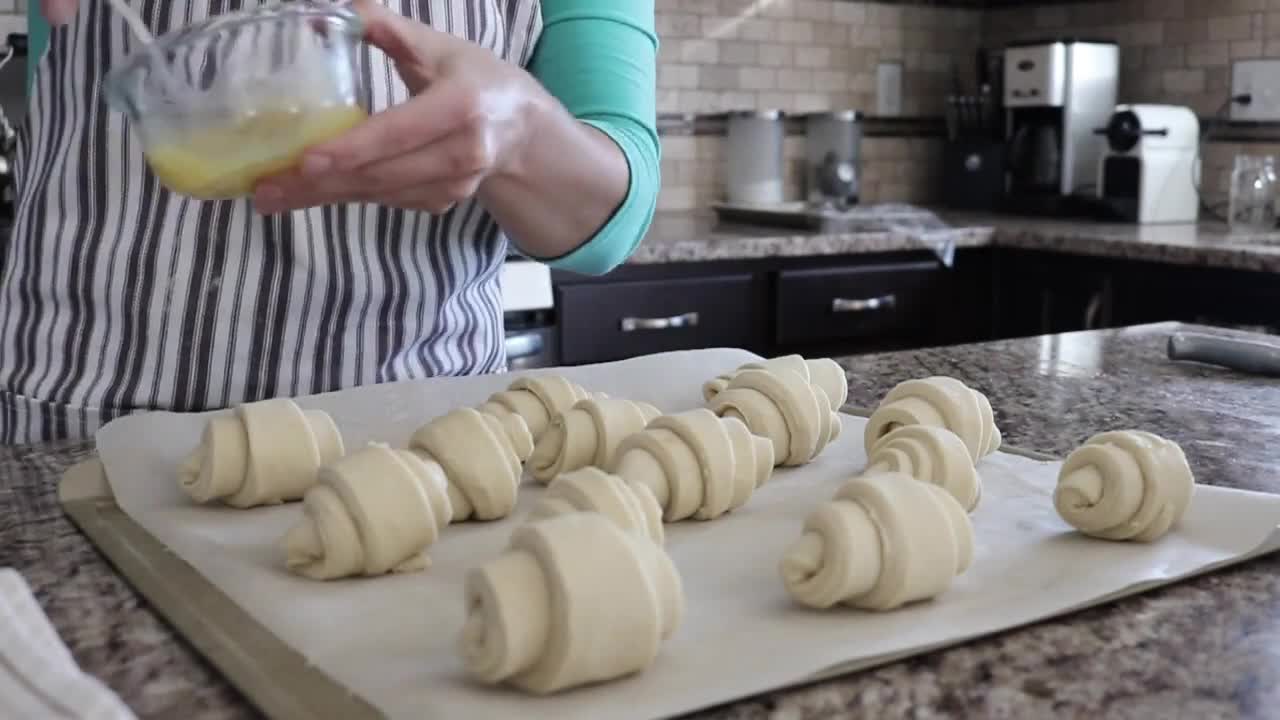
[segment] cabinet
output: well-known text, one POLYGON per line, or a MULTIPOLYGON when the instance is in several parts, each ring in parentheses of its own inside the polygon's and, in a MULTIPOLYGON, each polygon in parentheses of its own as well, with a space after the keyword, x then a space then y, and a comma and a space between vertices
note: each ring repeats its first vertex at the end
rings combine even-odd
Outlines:
POLYGON ((1114 293, 1116 323, 1125 325, 1173 320, 1184 322, 1276 333, 1280 333, 1280 277, 1273 273, 1143 262, 1126 264, 1116 275, 1114 293))
POLYGON ((936 314, 938 304, 945 300, 940 292, 941 275, 946 271, 935 262, 919 261, 889 265, 869 265, 780 271, 777 275, 775 308, 776 318, 774 340, 780 346, 876 339, 898 335, 927 334, 930 319, 936 314))
POLYGON ((1113 327, 1171 320, 1280 333, 1280 275, 1041 251, 989 247, 958 249, 953 266, 945 267, 928 251, 858 255, 626 266, 600 279, 555 273, 562 357, 566 365, 598 362, 663 351, 723 346, 740 347, 765 356, 799 353, 809 356, 838 356, 1113 327))
POLYGON ((749 272, 680 278, 629 280, 609 283, 562 284, 555 289, 562 341, 561 358, 565 364, 581 364, 607 361, 651 353, 708 347, 728 347, 757 348, 762 346, 763 314, 758 311, 757 279, 749 272))
POLYGON ((998 316, 995 333, 997 337, 1016 337, 1114 327, 1114 266, 1106 260, 1048 252, 1005 249, 996 254, 996 276, 998 316))
POLYGON ((560 354, 565 364, 584 364, 672 350, 714 347, 741 347, 765 356, 798 353, 815 356, 843 355, 984 339, 990 333, 989 262, 984 252, 961 251, 953 268, 943 266, 926 250, 879 254, 626 266, 600 279, 554 272, 561 341, 560 354))

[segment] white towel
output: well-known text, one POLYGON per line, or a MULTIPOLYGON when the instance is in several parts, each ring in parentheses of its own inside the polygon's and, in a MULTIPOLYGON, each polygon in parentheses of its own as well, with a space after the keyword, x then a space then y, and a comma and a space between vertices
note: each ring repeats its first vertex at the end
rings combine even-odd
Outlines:
POLYGON ((0 718, 40 718, 50 720, 137 720, 135 716, 113 692, 93 676, 83 673, 39 606, 24 578, 15 570, 3 567, 0 571, 0 718))

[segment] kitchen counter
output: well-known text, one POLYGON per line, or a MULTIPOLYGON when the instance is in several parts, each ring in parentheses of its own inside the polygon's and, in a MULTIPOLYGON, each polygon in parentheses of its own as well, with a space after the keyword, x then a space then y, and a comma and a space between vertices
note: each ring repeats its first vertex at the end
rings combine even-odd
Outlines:
MULTIPOLYGON (((812 686, 770 694, 698 714, 713 719, 919 716, 998 717, 1269 718, 1280 697, 1280 558, 1274 556, 1057 620, 812 686)), ((1163 434, 1182 444, 1201 483, 1280 493, 1280 383, 1210 367, 1173 364, 1165 359, 1163 344, 1175 325, 1165 324, 841 359, 851 379, 850 403, 871 407, 896 382, 911 377, 951 373, 988 393, 1007 444, 1065 454, 1094 432, 1131 426, 1163 434)), ((65 469, 90 454, 88 446, 0 447, 0 565, 20 569, 81 666, 103 679, 142 717, 221 718, 255 717, 248 705, 161 622, 60 512, 54 486, 65 469)))
MULTIPOLYGON (((956 247, 998 246, 1231 269, 1280 272, 1280 233, 1232 234, 1224 223, 1207 222, 1196 225, 1155 225, 1111 224, 1077 220, 1037 219, 995 215, 942 212, 939 217, 951 228, 956 247)), ((659 212, 647 237, 630 259, 629 264, 643 264, 879 253, 925 248, 921 240, 909 233, 885 232, 834 233, 720 223, 712 212, 659 212)))

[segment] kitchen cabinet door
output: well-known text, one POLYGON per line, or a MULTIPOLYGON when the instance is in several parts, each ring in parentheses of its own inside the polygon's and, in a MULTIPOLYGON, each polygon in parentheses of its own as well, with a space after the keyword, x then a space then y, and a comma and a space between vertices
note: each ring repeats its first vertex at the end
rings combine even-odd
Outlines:
POLYGON ((1116 323, 1125 325, 1165 321, 1178 321, 1280 334, 1280 276, 1273 273, 1152 263, 1130 263, 1121 274, 1116 275, 1114 308, 1116 323))
POLYGON ((918 339, 929 334, 940 307, 946 281, 945 270, 934 260, 886 265, 868 264, 829 268, 780 271, 777 276, 776 342, 782 347, 845 343, 858 340, 874 341, 918 339))
POLYGON ((1106 260, 1033 251, 1003 250, 997 259, 997 337, 1017 337, 1111 327, 1115 324, 1112 315, 1112 272, 1106 260))
POLYGON ((560 285, 556 289, 556 301, 560 325, 562 363, 581 364, 608 361, 667 351, 716 347, 738 347, 759 352, 763 349, 768 320, 761 311, 767 293, 753 273, 727 275, 560 285))

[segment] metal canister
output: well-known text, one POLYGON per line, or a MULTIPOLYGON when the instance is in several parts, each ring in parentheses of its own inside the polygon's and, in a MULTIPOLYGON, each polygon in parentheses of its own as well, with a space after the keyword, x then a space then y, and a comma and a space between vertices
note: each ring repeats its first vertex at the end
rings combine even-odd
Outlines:
POLYGON ((806 114, 806 193, 808 201, 813 207, 831 207, 846 209, 858 203, 860 190, 860 166, 862 129, 860 112, 852 110, 844 110, 806 114))
POLYGON ((784 158, 785 118, 780 110, 753 110, 729 113, 725 170, 726 199, 730 204, 775 205, 784 202, 785 162, 784 158))

